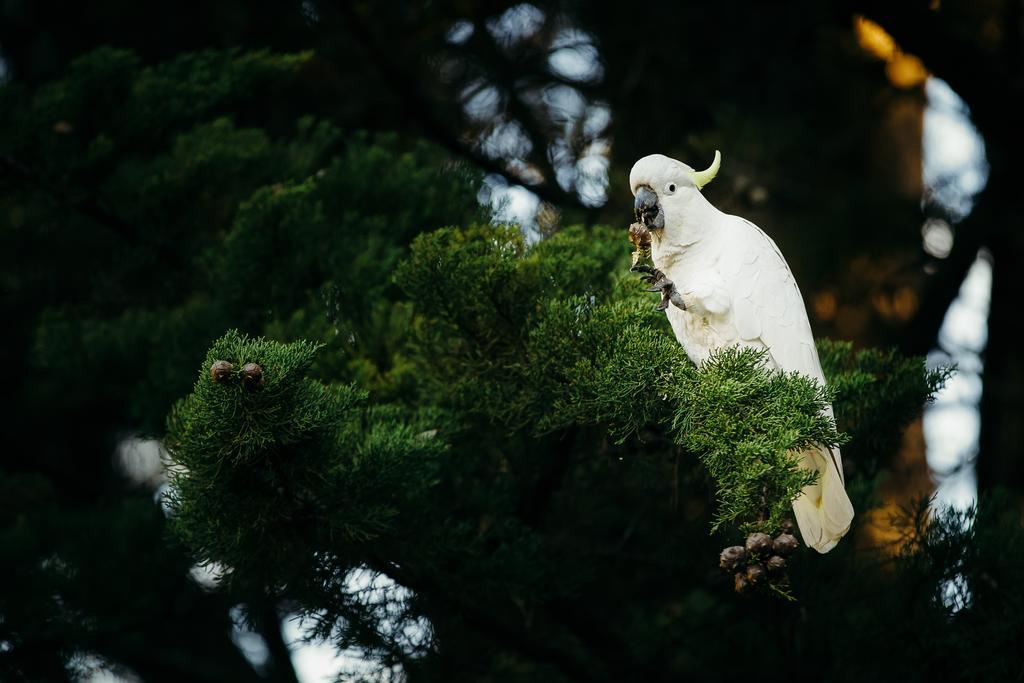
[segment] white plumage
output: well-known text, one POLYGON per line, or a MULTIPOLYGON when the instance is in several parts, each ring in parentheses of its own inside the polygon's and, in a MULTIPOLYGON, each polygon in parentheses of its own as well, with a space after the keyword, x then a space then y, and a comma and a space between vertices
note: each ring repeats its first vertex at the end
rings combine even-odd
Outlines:
MULTIPOLYGON (((718 211, 698 190, 715 175, 720 158, 716 152, 716 161, 708 171, 700 172, 664 155, 651 155, 638 160, 630 173, 630 185, 639 209, 645 208, 652 224, 664 223, 664 227, 651 229, 651 254, 654 264, 674 285, 686 310, 671 305, 666 311, 674 332, 691 359, 700 365, 713 350, 730 345, 767 349, 770 366, 789 372, 795 371, 825 383, 804 303, 792 272, 775 243, 752 222, 718 211)), ((817 483, 807 487, 792 505, 804 543, 823 553, 832 549, 849 528, 854 512, 846 493, 839 450, 820 448, 802 453, 802 466, 822 473, 817 483)))

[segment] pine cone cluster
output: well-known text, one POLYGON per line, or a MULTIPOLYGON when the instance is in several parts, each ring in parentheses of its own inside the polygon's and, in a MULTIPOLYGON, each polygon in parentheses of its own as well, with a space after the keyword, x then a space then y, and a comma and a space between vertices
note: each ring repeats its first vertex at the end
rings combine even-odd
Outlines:
POLYGON ((793 526, 788 519, 783 525, 782 532, 774 537, 762 532, 755 532, 748 535, 743 546, 732 546, 724 549, 720 555, 720 566, 724 571, 734 572, 734 588, 737 593, 744 593, 761 585, 768 581, 780 581, 786 578, 786 558, 799 547, 799 540, 792 534, 793 526))
MULTIPOLYGON (((244 365, 241 371, 240 377, 243 387, 249 391, 256 391, 262 388, 265 383, 262 366, 251 362, 244 365)), ((234 365, 228 361, 218 360, 211 365, 210 372, 211 379, 215 382, 220 383, 233 379, 234 373, 234 365)))

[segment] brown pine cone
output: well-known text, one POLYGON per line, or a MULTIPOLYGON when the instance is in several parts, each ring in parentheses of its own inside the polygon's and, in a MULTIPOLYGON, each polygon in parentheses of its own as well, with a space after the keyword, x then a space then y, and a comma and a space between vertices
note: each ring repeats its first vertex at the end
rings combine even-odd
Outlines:
POLYGON ((766 574, 766 572, 763 566, 759 564, 754 564, 747 567, 746 572, 746 579, 752 584, 757 584, 763 580, 766 574))
POLYGON ((766 533, 756 532, 749 535, 746 540, 746 549, 748 553, 760 553, 769 552, 772 548, 772 538, 766 533))
POLYGON ((787 556, 793 553, 799 546, 799 541, 791 534, 781 534, 772 542, 772 550, 778 555, 787 556))
POLYGON ((648 228, 640 223, 632 223, 629 228, 629 238, 637 250, 648 249, 651 243, 651 236, 648 228))
POLYGON ((224 381, 230 377, 233 370, 233 366, 230 362, 222 360, 218 360, 211 365, 210 371, 211 379, 215 382, 220 382, 224 381))
POLYGON ((737 572, 734 577, 734 590, 738 593, 744 593, 749 588, 750 584, 747 579, 745 573, 741 572, 737 572))
POLYGON ((776 574, 782 572, 786 566, 786 561, 782 556, 774 555, 769 558, 766 564, 769 573, 776 574))
POLYGON ((243 380, 243 384, 246 389, 250 391, 256 391, 263 387, 264 383, 263 370, 261 366, 255 363, 248 363, 242 368, 243 380))
POLYGON ((746 558, 746 550, 741 546, 733 546, 724 549, 720 555, 720 568, 728 570, 733 570, 743 563, 746 558))

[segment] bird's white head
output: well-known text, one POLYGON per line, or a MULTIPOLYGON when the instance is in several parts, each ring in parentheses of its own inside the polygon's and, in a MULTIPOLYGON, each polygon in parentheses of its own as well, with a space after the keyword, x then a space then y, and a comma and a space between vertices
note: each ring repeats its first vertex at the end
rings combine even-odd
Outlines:
POLYGON ((634 203, 637 219, 658 235, 668 226, 670 231, 683 228, 686 214, 691 213, 695 203, 708 205, 700 194, 700 189, 712 180, 718 172, 721 161, 721 154, 716 150, 714 160, 706 170, 698 171, 679 161, 660 154, 645 156, 635 163, 630 174, 630 186, 635 199, 634 203))

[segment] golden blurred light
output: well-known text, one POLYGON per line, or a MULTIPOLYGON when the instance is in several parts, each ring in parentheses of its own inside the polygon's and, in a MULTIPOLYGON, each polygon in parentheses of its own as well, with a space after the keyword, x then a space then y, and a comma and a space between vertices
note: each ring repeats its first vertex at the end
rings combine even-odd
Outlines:
POLYGON ((862 16, 854 16, 855 33, 859 45, 864 51, 886 63, 886 74, 891 84, 899 88, 910 88, 920 85, 928 76, 927 71, 920 59, 913 55, 904 53, 892 37, 878 24, 862 16))
POLYGON ((876 311, 884 318, 905 321, 912 317, 918 307, 918 297, 915 291, 909 286, 902 286, 890 295, 880 292, 873 295, 872 303, 876 311))
POLYGON ((881 484, 877 494, 879 501, 877 505, 861 513, 864 519, 857 537, 858 547, 865 550, 869 549, 894 554, 905 548, 906 530, 897 523, 904 515, 909 502, 918 496, 929 495, 935 488, 924 454, 925 448, 922 421, 919 417, 906 430, 899 453, 892 464, 887 478, 881 484))
POLYGON ((894 40, 880 25, 862 16, 854 16, 854 25, 857 38, 860 47, 873 56, 884 61, 890 61, 897 53, 899 49, 894 40))
POLYGON ((893 313, 895 317, 903 321, 909 320, 914 314, 918 307, 918 298, 916 293, 910 286, 903 286, 895 292, 892 302, 893 313))
POLYGON ((816 317, 822 321, 832 320, 836 314, 837 304, 835 295, 832 292, 827 291, 817 294, 814 298, 812 304, 816 317))
POLYGON ((892 84, 897 87, 907 89, 918 85, 924 82, 928 75, 923 63, 916 56, 901 53, 886 65, 886 74, 892 84))
POLYGON ((882 317, 887 318, 892 317, 892 306, 887 296, 881 292, 877 292, 872 297, 872 303, 875 309, 882 317))

